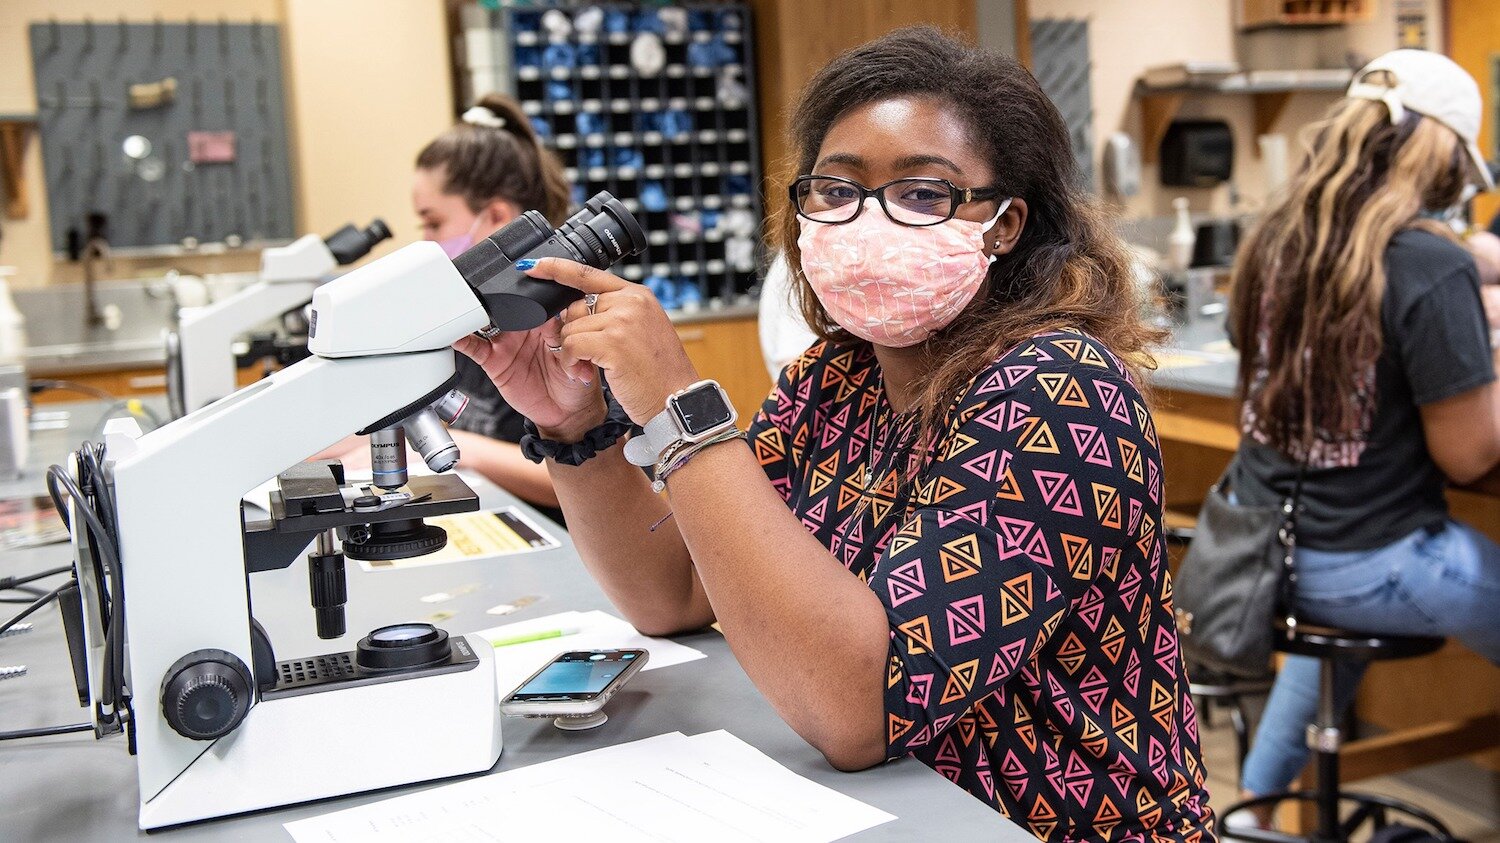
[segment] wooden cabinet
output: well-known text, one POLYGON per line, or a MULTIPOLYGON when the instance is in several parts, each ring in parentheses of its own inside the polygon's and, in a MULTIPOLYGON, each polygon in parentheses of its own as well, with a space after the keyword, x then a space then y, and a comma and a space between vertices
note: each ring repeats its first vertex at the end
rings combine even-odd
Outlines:
MULTIPOLYGON (((119 398, 166 393, 166 374, 162 367, 150 368, 137 368, 121 370, 84 372, 38 376, 37 379, 66 381, 83 387, 100 390, 119 398)), ((49 389, 34 396, 33 403, 40 404, 72 402, 98 397, 90 394, 69 389, 49 389)), ((262 367, 256 366, 237 371, 237 384, 242 387, 260 380, 264 375, 262 367)))
MULTIPOLYGON (((1500 4, 1492 0, 1449 0, 1446 4, 1448 19, 1444 28, 1450 40, 1449 55, 1479 82, 1487 116, 1500 114, 1500 52, 1496 46, 1496 34, 1500 32, 1500 4)), ((1500 212, 1500 195, 1490 192, 1475 197, 1473 207, 1474 223, 1486 227, 1500 212)), ((1500 157, 1500 145, 1497 140, 1500 122, 1491 117, 1482 121, 1479 145, 1484 154, 1492 159, 1500 157)))
POLYGON ((1279 26, 1320 26, 1346 24, 1370 19, 1374 14, 1375 0, 1240 0, 1239 25, 1245 29, 1279 26))
POLYGON ((677 333, 700 376, 717 380, 727 391, 740 417, 740 426, 745 427, 768 395, 772 385, 760 351, 757 319, 753 316, 677 325, 677 333))
POLYGON ((768 212, 781 208, 787 176, 796 165, 786 136, 787 122, 802 87, 816 71, 841 52, 874 39, 894 29, 915 24, 930 24, 977 39, 976 0, 930 0, 918 3, 907 0, 750 0, 756 31, 756 62, 762 153, 768 184, 768 212))
POLYGON ((33 402, 39 404, 69 402, 94 399, 100 396, 89 394, 94 390, 99 390, 119 398, 162 393, 166 388, 165 371, 160 368, 138 368, 125 370, 88 372, 39 376, 38 380, 58 380, 84 387, 86 391, 76 391, 72 389, 50 389, 34 395, 33 402))

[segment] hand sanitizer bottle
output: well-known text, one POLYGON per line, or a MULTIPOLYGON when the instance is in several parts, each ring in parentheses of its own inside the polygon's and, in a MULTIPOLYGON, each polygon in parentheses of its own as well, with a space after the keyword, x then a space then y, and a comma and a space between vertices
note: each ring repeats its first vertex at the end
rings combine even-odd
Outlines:
POLYGON ((1168 239, 1168 261, 1170 269, 1178 272, 1186 270, 1191 265, 1196 238, 1190 217, 1188 200, 1184 197, 1178 197, 1172 201, 1176 214, 1176 224, 1168 239))

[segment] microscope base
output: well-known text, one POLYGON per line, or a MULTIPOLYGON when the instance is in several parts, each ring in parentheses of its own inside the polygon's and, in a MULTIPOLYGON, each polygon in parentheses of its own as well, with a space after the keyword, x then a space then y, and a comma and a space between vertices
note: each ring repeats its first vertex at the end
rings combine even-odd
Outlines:
POLYGON ((479 660, 473 669, 264 700, 253 706, 242 724, 232 734, 204 746, 204 752, 159 793, 141 798, 139 828, 150 829, 394 786, 486 771, 495 765, 502 749, 492 647, 481 639, 468 639, 479 660))

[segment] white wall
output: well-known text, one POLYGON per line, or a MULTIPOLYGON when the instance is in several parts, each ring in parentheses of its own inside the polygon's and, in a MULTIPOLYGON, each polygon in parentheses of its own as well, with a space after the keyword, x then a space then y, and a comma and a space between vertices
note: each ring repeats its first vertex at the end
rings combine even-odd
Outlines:
MULTIPOLYGON (((344 223, 382 216, 392 227, 398 243, 419 239, 409 194, 412 164, 420 146, 454 122, 444 0, 0 0, 0 114, 36 112, 28 33, 29 24, 55 17, 67 23, 91 16, 97 21, 204 20, 281 22, 299 230, 328 233, 344 223)), ((0 220, 0 264, 20 267, 19 286, 79 279, 79 266, 52 260, 39 141, 33 136, 22 167, 32 206, 27 220, 0 220)), ((115 275, 159 274, 166 265, 200 273, 257 268, 258 254, 116 261, 115 275)))
MULTIPOLYGON (((1230 0, 1030 0, 1031 17, 1081 17, 1090 20, 1096 161, 1110 133, 1124 131, 1141 144, 1140 105, 1133 92, 1136 81, 1148 67, 1195 60, 1236 61, 1261 69, 1341 66, 1346 50, 1372 57, 1396 46, 1395 0, 1379 0, 1372 21, 1343 27, 1300 31, 1281 29, 1240 36, 1233 21, 1236 4, 1230 0)), ((1214 95, 1187 97, 1178 119, 1223 119, 1231 125, 1236 140, 1235 184, 1242 197, 1241 211, 1258 209, 1265 199, 1264 177, 1257 150, 1251 97, 1214 95)), ((1145 165, 1141 192, 1124 207, 1128 217, 1169 215, 1173 197, 1188 196, 1194 212, 1227 212, 1231 206, 1228 186, 1209 190, 1160 187, 1156 165, 1145 165)), ((1299 148, 1295 132, 1316 118, 1337 100, 1337 93, 1303 92, 1294 96, 1273 131, 1290 135, 1294 161, 1299 148)), ((1437 11, 1441 0, 1430 0, 1433 44, 1441 44, 1437 11)))

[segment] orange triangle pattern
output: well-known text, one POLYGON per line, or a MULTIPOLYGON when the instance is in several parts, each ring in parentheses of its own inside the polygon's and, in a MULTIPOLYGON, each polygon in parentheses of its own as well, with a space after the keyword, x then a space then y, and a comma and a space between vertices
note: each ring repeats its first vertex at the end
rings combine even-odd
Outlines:
MULTIPOLYGON (((1205 842, 1212 837, 1193 707, 1187 702, 1171 615, 1173 592, 1160 535, 1162 471, 1156 430, 1144 398, 1116 355, 1080 331, 1063 330, 1028 339, 986 366, 944 407, 930 438, 909 415, 896 415, 885 396, 878 362, 864 344, 819 342, 786 369, 751 426, 751 453, 803 526, 882 603, 891 621, 884 681, 887 742, 892 756, 911 754, 1046 841, 1071 839, 1205 842)), ((829 605, 829 623, 838 623, 838 606, 829 605)))

